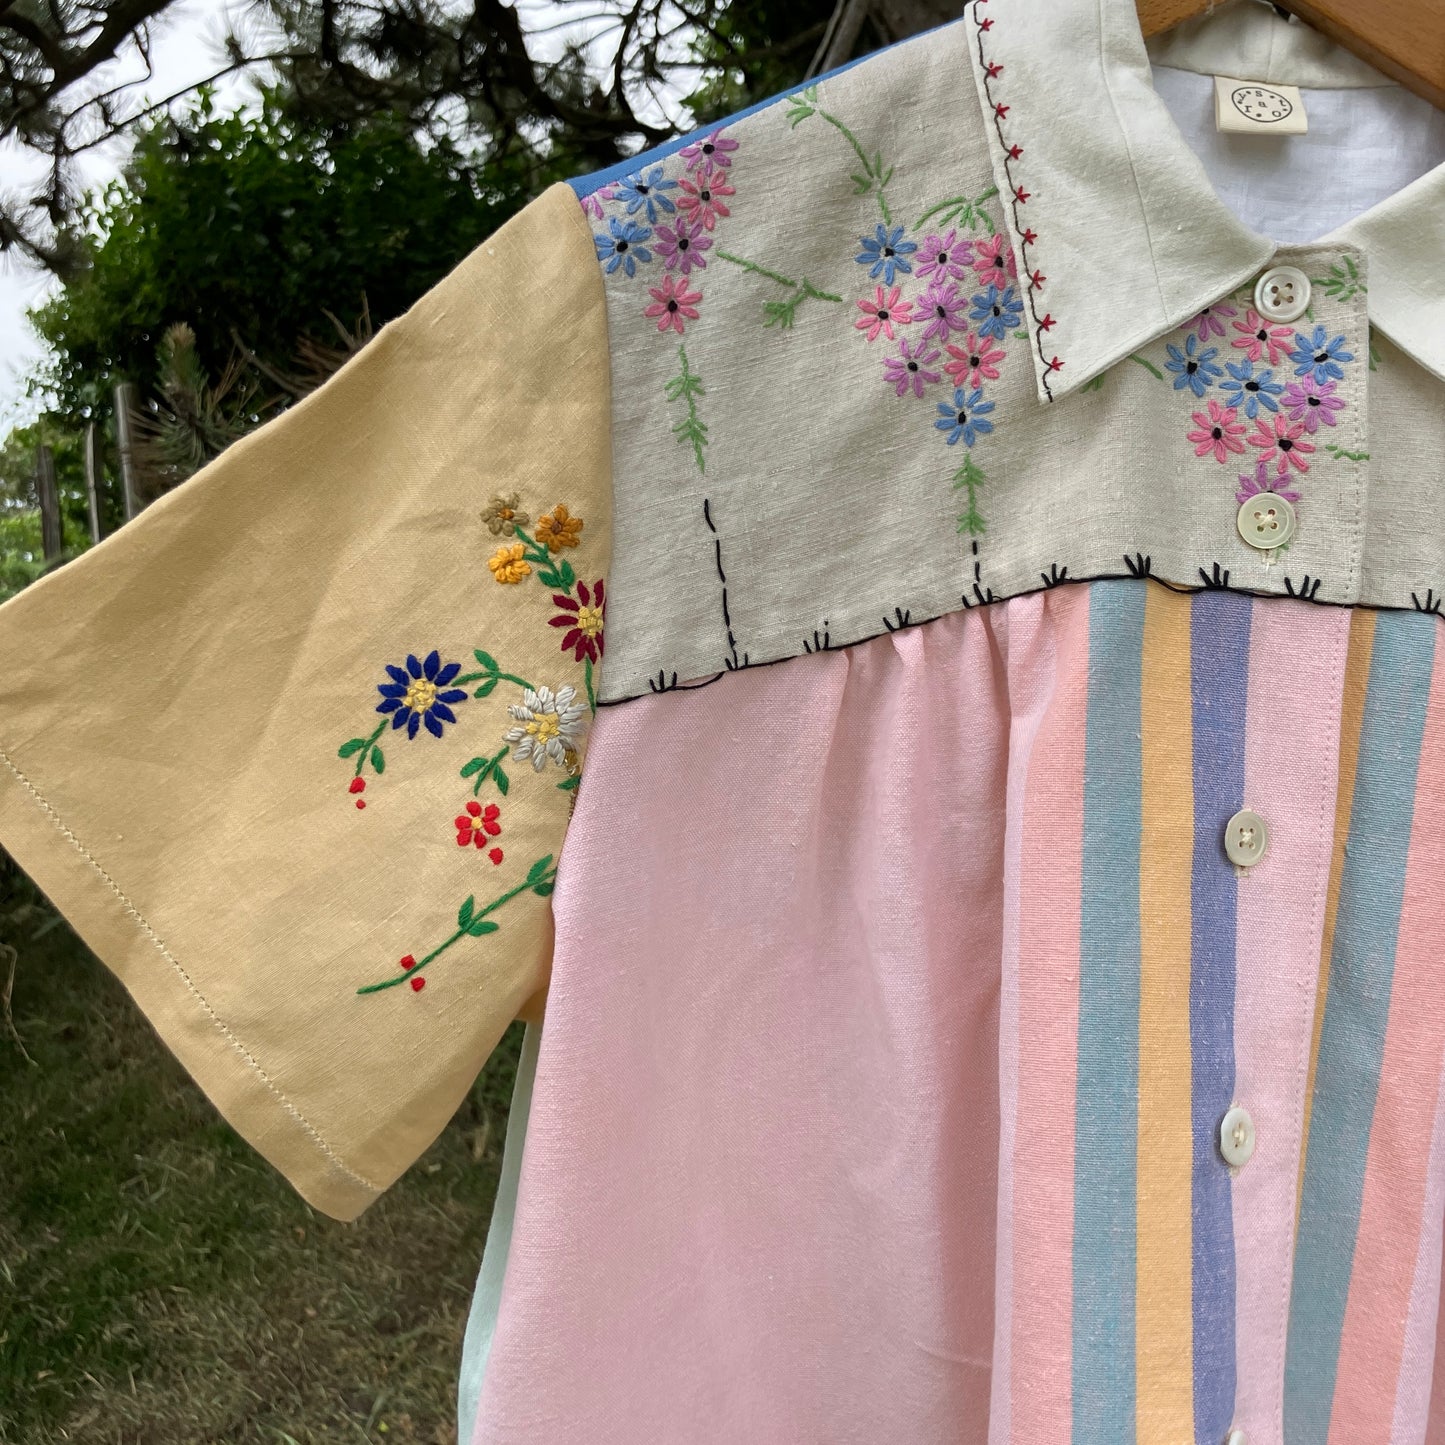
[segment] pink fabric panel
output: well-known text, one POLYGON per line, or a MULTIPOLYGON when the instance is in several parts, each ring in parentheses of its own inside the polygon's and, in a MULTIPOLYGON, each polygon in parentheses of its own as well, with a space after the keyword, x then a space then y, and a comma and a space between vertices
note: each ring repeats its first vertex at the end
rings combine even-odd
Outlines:
POLYGON ((852 648, 738 673, 705 688, 635 701, 600 712, 555 892, 557 945, 504 1288, 475 1431, 476 1445, 636 1445, 640 1441, 747 1440, 751 1445, 982 1442, 990 1395, 998 1138, 998 1005, 1010 689, 1001 649, 1010 608, 960 613, 852 648))

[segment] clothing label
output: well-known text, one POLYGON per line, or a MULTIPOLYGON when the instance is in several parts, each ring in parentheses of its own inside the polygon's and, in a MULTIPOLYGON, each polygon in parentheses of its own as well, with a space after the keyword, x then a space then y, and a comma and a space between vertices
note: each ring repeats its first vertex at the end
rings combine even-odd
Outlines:
POLYGON ((1221 132, 1261 134, 1265 133, 1302 134, 1307 132, 1306 115, 1299 89, 1295 86, 1254 82, 1222 76, 1215 76, 1215 106, 1216 128, 1221 132))

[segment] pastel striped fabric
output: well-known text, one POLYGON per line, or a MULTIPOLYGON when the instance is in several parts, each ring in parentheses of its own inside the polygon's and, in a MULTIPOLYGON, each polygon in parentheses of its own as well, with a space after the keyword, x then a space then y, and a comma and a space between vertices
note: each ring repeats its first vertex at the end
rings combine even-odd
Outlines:
POLYGON ((1222 1442, 1237 1428, 1252 1445, 1445 1442, 1445 1385, 1434 1387, 1445 1183, 1445 687, 1433 614, 1355 610, 1125 579, 1059 588, 602 713, 558 878, 556 953, 504 1287, 473 1439, 480 1444, 648 1439, 1105 1445, 1222 1442), (1266 857, 1241 871, 1223 855, 1225 821, 1247 805, 1269 824, 1266 857), (1219 1152, 1220 1118, 1237 1102, 1256 1122, 1255 1155, 1233 1170, 1219 1152))

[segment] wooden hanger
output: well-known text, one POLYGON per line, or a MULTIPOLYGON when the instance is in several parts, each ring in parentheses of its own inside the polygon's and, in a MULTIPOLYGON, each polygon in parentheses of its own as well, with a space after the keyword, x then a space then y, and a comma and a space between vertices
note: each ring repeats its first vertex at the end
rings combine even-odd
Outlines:
MULTIPOLYGON (((1291 13, 1435 106, 1445 108, 1445 0, 1285 0, 1274 7, 1291 13)), ((1136 0, 1142 32, 1146 38, 1213 10, 1220 0, 1136 0)))

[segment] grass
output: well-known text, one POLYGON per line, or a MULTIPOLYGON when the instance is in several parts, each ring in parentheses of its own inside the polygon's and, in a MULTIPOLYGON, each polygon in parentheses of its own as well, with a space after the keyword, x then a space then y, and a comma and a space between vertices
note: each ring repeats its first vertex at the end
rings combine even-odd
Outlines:
MULTIPOLYGON (((357 1221, 345 1226, 316 1213, 226 1125, 153 1033, 124 991, 0 854, 0 941, 16 950, 12 1033, 0 1019, 0 1445, 391 1445, 453 1445, 459 1347, 495 1191, 522 1025, 515 1024, 445 1133, 417 1165, 357 1221)), ((9 971, 9 952, 0 946, 0 991, 9 971)))

